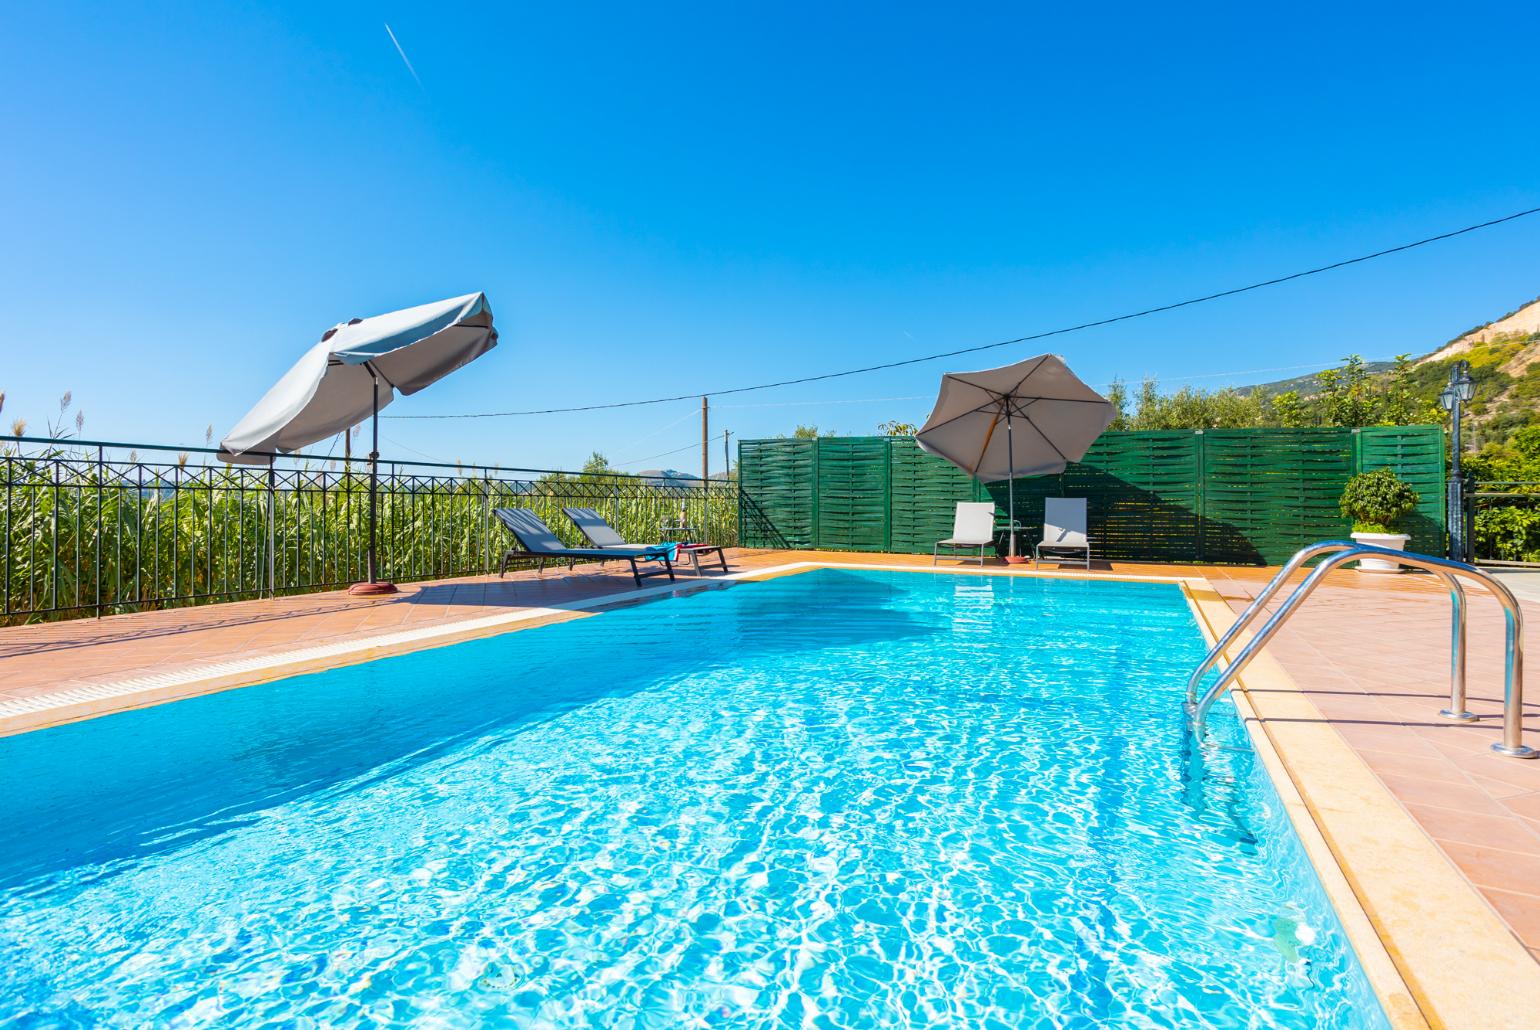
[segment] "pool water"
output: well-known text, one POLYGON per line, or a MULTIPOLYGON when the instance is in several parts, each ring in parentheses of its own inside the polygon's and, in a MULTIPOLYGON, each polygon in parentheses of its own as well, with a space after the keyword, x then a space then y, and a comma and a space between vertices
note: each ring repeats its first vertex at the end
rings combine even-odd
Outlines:
POLYGON ((1231 746, 1194 765, 1179 706, 1186 676, 1205 649, 1184 596, 1173 585, 822 569, 0 740, 0 1022, 25 1025, 412 1024, 443 1026, 1052 1026, 1379 1027, 1386 1021, 1229 706, 1212 721, 1231 746))

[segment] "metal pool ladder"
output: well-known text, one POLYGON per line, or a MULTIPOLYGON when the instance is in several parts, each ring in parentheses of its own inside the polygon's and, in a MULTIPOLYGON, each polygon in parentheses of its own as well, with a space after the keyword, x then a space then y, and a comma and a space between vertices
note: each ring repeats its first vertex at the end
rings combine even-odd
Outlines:
POLYGON ((1316 542, 1296 552, 1227 631, 1190 676, 1187 687, 1187 702, 1195 735, 1201 738, 1210 707, 1234 685, 1238 676, 1332 569, 1362 557, 1383 557, 1408 567, 1424 569, 1439 576, 1449 589, 1452 603, 1450 706, 1438 714, 1456 722, 1470 722, 1479 718, 1466 709, 1466 597, 1461 580, 1473 580, 1487 588, 1504 607, 1506 628, 1505 681, 1502 742, 1491 745, 1493 751, 1515 758, 1536 758, 1540 753, 1522 743, 1523 697, 1523 612, 1511 591, 1496 578, 1468 564, 1432 556, 1393 550, 1346 539, 1316 542), (1293 573, 1308 560, 1326 556, 1288 596, 1257 633, 1223 669, 1218 679, 1199 698, 1197 692, 1201 678, 1217 665, 1223 653, 1247 626, 1255 621, 1293 573))

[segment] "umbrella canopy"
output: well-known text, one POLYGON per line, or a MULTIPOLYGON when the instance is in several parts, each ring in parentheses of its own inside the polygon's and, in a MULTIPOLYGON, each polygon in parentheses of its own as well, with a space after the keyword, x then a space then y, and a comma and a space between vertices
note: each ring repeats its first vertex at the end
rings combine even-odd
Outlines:
POLYGON ((921 449, 946 459, 982 482, 1062 472, 1068 462, 1079 460, 1117 414, 1113 405, 1078 378, 1058 355, 1041 355, 1011 365, 981 371, 944 374, 935 408, 915 438, 921 449))
MULTIPOLYGON (((1061 473, 1069 462, 1078 461, 1117 415, 1116 407, 1074 375, 1060 356, 1046 354, 995 369, 945 374, 934 410, 914 439, 922 449, 945 459, 982 482, 1009 481, 1010 517, 1014 520, 1014 477, 1061 473)), ((1015 534, 1011 532, 1009 554, 1015 555, 1015 534)))
POLYGON ((475 293, 363 319, 353 319, 329 329, 232 429, 220 444, 222 460, 266 465, 272 452, 292 452, 350 428, 392 402, 396 391, 411 395, 490 350, 498 341, 492 313, 485 294, 475 293))

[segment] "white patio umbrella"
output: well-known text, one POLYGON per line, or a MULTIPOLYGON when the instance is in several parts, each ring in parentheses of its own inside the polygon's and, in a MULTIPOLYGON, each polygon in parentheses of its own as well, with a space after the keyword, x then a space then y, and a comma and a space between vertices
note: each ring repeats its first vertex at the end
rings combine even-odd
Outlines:
MULTIPOLYGON (((1061 473, 1068 463, 1079 460, 1118 413, 1112 404, 1078 378, 1058 355, 1044 354, 1000 368, 944 374, 935 408, 914 439, 923 450, 949 461, 983 483, 1008 480, 1009 516, 1014 521, 1014 477, 1061 473)), ((1009 532, 1009 556, 1016 557, 1015 532, 1009 532)))
POLYGON ((370 456, 370 531, 366 583, 354 588, 359 593, 384 593, 395 589, 377 580, 376 528, 378 471, 378 414, 399 392, 410 396, 490 350, 498 342, 491 309, 484 293, 474 293, 365 319, 355 318, 330 328, 230 431, 220 443, 220 458, 230 462, 267 465, 280 453, 288 453, 352 428, 367 417, 373 419, 373 440, 370 456))

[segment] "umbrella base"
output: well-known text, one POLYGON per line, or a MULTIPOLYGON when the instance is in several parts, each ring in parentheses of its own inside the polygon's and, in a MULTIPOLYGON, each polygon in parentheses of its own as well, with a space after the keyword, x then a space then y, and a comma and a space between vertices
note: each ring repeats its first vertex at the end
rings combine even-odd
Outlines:
POLYGON ((1029 556, 1014 555, 1004 556, 1004 561, 1009 564, 1015 565, 1026 564, 1032 560, 1029 556))
POLYGON ((393 583, 381 581, 375 582, 360 582, 349 587, 348 594, 355 596, 380 596, 394 594, 399 591, 393 583))

